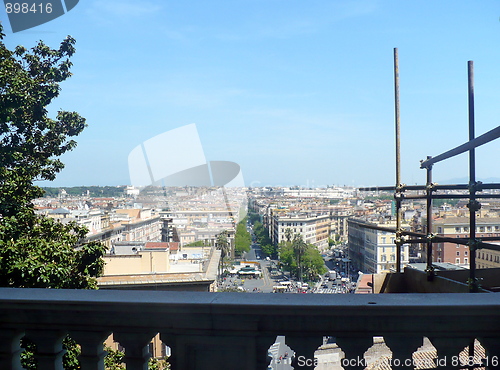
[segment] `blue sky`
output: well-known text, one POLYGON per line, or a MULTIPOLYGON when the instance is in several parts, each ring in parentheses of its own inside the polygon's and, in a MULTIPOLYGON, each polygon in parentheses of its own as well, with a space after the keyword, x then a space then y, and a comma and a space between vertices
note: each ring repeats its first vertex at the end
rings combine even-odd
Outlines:
MULTIPOLYGON (((78 147, 62 157, 66 167, 53 183, 39 183, 44 186, 119 185, 130 184, 127 159, 131 150, 142 142, 163 132, 195 122, 207 159, 232 161, 239 164, 247 186, 294 185, 310 186, 343 185, 366 186, 394 184, 394 127, 393 48, 399 48, 402 155, 402 181, 408 184, 425 183, 425 172, 419 168, 419 161, 429 155, 436 155, 467 140, 467 60, 473 60, 475 65, 476 133, 481 134, 500 125, 500 2, 491 0, 390 1, 386 0, 230 0, 225 1, 117 0, 82 0, 73 10, 47 24, 12 34, 4 10, 0 16, 6 32, 5 42, 10 49, 19 44, 29 47, 41 39, 54 48, 69 34, 77 39, 72 78, 63 83, 61 95, 50 107, 53 117, 58 109, 76 111, 86 118, 89 126, 77 139, 78 147)), ((499 177, 500 142, 493 142, 477 150, 478 177, 499 177)), ((437 182, 467 176, 467 154, 434 166, 434 178, 437 182)))

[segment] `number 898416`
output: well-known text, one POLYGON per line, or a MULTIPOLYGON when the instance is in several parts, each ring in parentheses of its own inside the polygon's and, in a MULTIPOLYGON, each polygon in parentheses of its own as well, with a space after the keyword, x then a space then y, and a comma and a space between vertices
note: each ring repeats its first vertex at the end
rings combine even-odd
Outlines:
POLYGON ((34 3, 6 3, 5 6, 7 14, 13 13, 17 14, 21 13, 25 14, 30 13, 52 13, 52 3, 38 3, 40 4, 34 3))

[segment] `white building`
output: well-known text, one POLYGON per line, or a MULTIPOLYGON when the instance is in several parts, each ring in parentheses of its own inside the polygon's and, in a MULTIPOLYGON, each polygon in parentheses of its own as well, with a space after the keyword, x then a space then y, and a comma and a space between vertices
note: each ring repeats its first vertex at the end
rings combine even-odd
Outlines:
MULTIPOLYGON (((396 237, 395 233, 391 232, 376 230, 371 228, 363 227, 363 225, 377 226, 395 229, 395 222, 381 223, 373 223, 358 219, 349 219, 349 240, 348 244, 349 250, 349 256, 354 266, 361 271, 365 273, 380 273, 384 271, 396 270, 396 258, 397 253, 395 241, 396 237)), ((409 245, 404 243, 401 247, 401 270, 409 263, 409 245)), ((409 224, 403 224, 403 228, 409 228, 409 224)))
POLYGON ((305 243, 315 245, 320 251, 328 248, 328 241, 330 234, 331 223, 329 214, 314 214, 300 213, 296 214, 290 213, 278 214, 272 217, 270 225, 270 237, 274 244, 278 244, 282 241, 287 240, 287 229, 290 229, 292 237, 297 234, 301 234, 305 243))

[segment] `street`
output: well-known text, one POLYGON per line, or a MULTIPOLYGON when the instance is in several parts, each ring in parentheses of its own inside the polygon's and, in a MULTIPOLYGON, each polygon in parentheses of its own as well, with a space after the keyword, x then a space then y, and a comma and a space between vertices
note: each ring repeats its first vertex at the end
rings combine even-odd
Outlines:
POLYGON ((349 268, 344 259, 336 259, 329 256, 325 257, 325 265, 328 270, 337 272, 334 278, 330 272, 320 278, 318 282, 306 284, 295 281, 291 279, 288 272, 278 270, 278 261, 269 259, 264 256, 258 243, 252 243, 250 251, 244 254, 240 264, 245 266, 245 261, 251 263, 258 263, 262 273, 260 278, 239 277, 236 273, 223 278, 220 288, 228 290, 255 293, 305 293, 328 294, 343 294, 352 292, 358 277, 357 273, 353 271, 346 272, 349 268))

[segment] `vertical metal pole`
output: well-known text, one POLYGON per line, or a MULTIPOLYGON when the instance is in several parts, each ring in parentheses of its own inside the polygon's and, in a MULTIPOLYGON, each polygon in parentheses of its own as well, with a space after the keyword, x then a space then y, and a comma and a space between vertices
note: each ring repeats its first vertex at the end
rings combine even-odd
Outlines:
POLYGON ((394 79, 395 101, 395 117, 396 149, 396 188, 401 184, 400 173, 400 114, 399 91, 399 72, 398 49, 394 47, 394 79))
MULTIPOLYGON (((428 237, 427 246, 427 265, 426 269, 428 280, 432 280, 434 275, 434 269, 432 264, 433 260, 432 254, 433 248, 431 237, 433 224, 432 215, 433 202, 432 199, 432 164, 426 168, 427 172, 427 179, 426 184, 427 188, 426 192, 427 198, 426 200, 427 202, 426 206, 427 210, 427 233, 428 237)), ((432 158, 429 155, 427 158, 428 159, 432 158)))
MULTIPOLYGON (((480 206, 476 199, 476 190, 475 157, 475 149, 471 148, 469 151, 469 197, 470 201, 468 206, 470 214, 470 237, 469 241, 470 257, 470 281, 469 288, 470 292, 477 292, 476 271, 476 211, 479 210, 480 206)), ((474 82, 473 61, 468 61, 468 114, 469 136, 469 141, 475 139, 474 97, 474 82)))
POLYGON ((396 157, 396 273, 401 273, 401 207, 400 188, 401 184, 400 163, 400 121, 399 98, 399 72, 398 49, 394 47, 394 78, 395 100, 395 115, 396 157))

